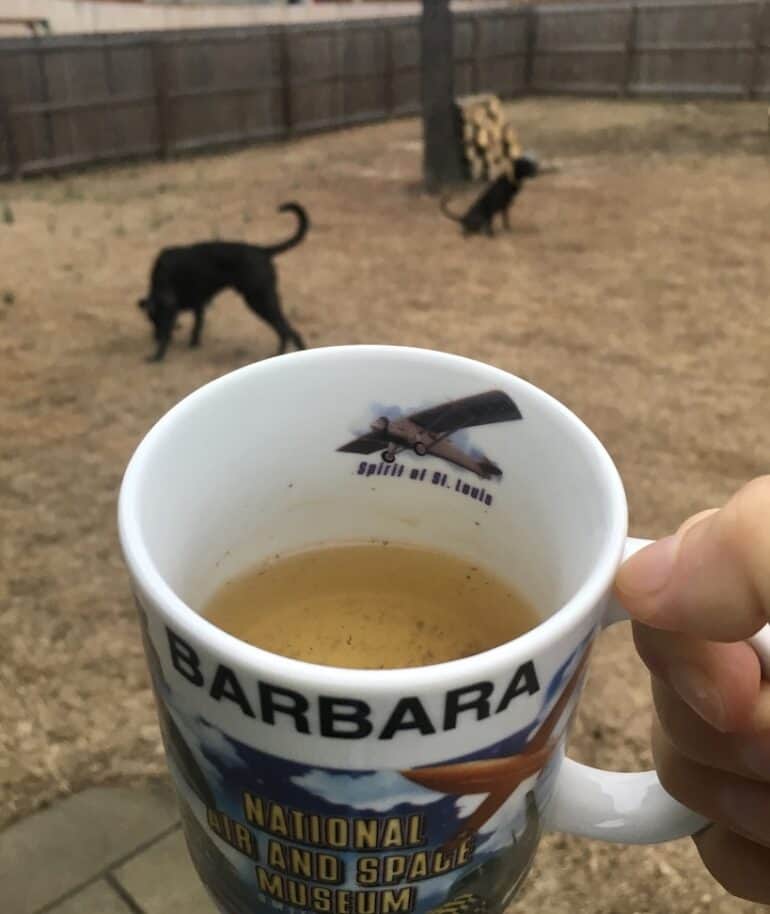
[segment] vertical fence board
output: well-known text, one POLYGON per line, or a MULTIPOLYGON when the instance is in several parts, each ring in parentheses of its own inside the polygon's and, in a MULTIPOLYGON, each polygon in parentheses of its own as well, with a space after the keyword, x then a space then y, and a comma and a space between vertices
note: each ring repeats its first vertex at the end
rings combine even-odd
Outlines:
POLYGON ((420 43, 418 23, 415 21, 410 23, 404 23, 393 27, 394 49, 394 114, 400 115, 417 112, 420 108, 420 77, 419 73, 420 57, 420 43))
POLYGON ((626 82, 627 41, 632 13, 632 5, 620 3, 602 7, 548 7, 538 10, 537 39, 532 68, 532 90, 537 91, 552 91, 594 94, 620 94, 626 82))
POLYGON ((753 2, 723 2, 693 5, 638 7, 637 50, 630 87, 630 91, 641 93, 684 94, 743 95, 750 80, 754 53, 755 6, 753 2))
POLYGON ((526 89, 530 35, 529 31, 532 18, 527 12, 516 11, 512 13, 507 12, 479 17, 479 74, 480 88, 493 92, 504 98, 508 98, 523 94, 526 89))

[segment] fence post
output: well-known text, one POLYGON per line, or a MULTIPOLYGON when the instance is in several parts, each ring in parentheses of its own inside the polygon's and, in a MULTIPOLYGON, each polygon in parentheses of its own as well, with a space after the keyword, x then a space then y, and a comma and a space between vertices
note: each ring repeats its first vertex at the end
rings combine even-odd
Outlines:
POLYGON ((290 38, 290 32, 285 26, 280 33, 280 61, 282 104, 282 108, 284 124, 284 132, 287 137, 292 135, 294 131, 294 119, 290 38))
POLYGON ((390 118, 394 115, 395 107, 395 90, 394 81, 395 71, 393 26, 385 29, 384 66, 383 80, 384 111, 385 116, 390 118))
POLYGON ((748 76, 748 83, 745 95, 750 99, 756 99, 758 92, 764 48, 763 42, 767 8, 765 0, 758 0, 755 6, 754 23, 754 47, 752 61, 748 76))
POLYGON ((0 126, 5 134, 8 163, 8 171, 11 178, 15 179, 19 177, 21 172, 18 146, 16 140, 11 104, 6 96, 0 96, 0 126))
POLYGON ((625 62, 620 95, 626 98, 629 94, 633 79, 638 41, 638 28, 639 10, 636 3, 632 3, 629 9, 629 18, 628 27, 625 45, 625 62))
POLYGON ((168 159, 172 148, 171 111, 169 89, 168 55, 167 46, 161 41, 156 40, 151 43, 151 52, 156 104, 159 154, 162 159, 168 159))
POLYGON ((534 86, 534 76, 535 60, 537 51, 538 27, 538 9, 536 5, 532 4, 528 8, 526 20, 526 40, 524 74, 524 94, 527 94, 533 90, 534 86))
POLYGON ((481 32, 481 26, 478 14, 473 14, 471 19, 472 31, 471 64, 471 91, 474 95, 479 92, 481 83, 480 74, 481 32))

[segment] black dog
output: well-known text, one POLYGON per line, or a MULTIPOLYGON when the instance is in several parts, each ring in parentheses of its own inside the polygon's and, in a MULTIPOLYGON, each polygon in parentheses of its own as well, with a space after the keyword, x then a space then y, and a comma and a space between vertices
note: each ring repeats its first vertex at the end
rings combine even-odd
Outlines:
POLYGON ((138 302, 153 324, 157 350, 148 361, 160 361, 164 356, 180 311, 193 310, 195 317, 190 343, 192 347, 199 346, 205 307, 216 294, 226 288, 232 288, 243 297, 248 307, 272 326, 280 337, 279 354, 283 353, 290 339, 299 350, 305 348, 302 338, 283 315, 277 288, 276 273, 272 258, 300 243, 306 234, 309 223, 306 211, 298 203, 285 203, 278 210, 294 212, 299 220, 295 235, 280 244, 262 247, 244 243, 215 241, 164 249, 158 255, 152 269, 149 295, 138 302))
POLYGON ((537 161, 531 157, 523 156, 515 159, 510 173, 503 173, 491 183, 462 216, 455 215, 448 208, 448 199, 444 199, 441 204, 443 213, 462 225, 463 234, 479 233, 483 228, 489 236, 493 235, 493 217, 500 212, 505 227, 510 229, 509 210, 521 188, 525 179, 536 177, 540 170, 537 161))

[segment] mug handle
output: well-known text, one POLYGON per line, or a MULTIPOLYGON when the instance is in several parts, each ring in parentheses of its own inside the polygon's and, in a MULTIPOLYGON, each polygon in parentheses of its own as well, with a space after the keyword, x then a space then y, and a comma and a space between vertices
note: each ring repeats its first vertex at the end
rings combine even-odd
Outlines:
MULTIPOLYGON (((695 834, 709 824, 707 820, 673 799, 663 788, 655 770, 635 773, 610 772, 587 766, 565 757, 560 771, 553 796, 546 812, 546 828, 614 843, 633 844, 656 844, 695 834)), ((764 677, 770 681, 770 626, 766 626, 749 640, 759 657, 764 677)), ((612 597, 603 624, 604 629, 618 622, 629 621, 629 615, 612 597)), ((628 538, 624 552, 624 561, 652 540, 628 538)))

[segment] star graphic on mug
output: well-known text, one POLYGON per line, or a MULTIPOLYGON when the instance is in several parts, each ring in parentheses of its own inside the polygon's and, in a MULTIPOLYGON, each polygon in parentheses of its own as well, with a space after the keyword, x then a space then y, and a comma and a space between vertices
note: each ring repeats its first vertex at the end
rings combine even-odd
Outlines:
POLYGON ((587 662, 589 649, 586 649, 563 692, 533 737, 520 753, 502 758, 486 759, 414 769, 401 772, 404 777, 431 790, 458 796, 485 794, 485 799, 461 826, 460 830, 447 843, 452 844, 465 834, 477 831, 492 817, 524 781, 541 770, 550 758, 555 745, 552 735, 577 685, 587 662))

